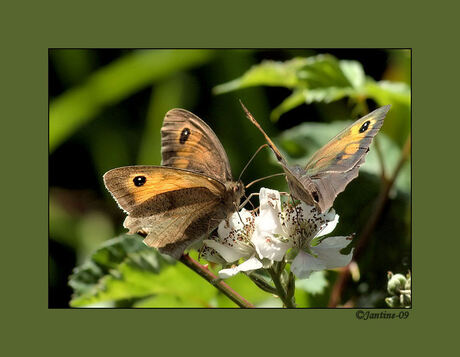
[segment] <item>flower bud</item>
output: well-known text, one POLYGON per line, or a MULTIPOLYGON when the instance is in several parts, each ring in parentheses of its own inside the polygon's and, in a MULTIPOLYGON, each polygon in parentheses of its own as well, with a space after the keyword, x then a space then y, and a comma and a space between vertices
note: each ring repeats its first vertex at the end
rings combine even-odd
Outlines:
POLYGON ((411 277, 409 277, 406 282, 405 286, 405 290, 411 290, 411 277))
POLYGON ((390 294, 395 295, 399 295, 401 290, 404 290, 407 281, 405 277, 401 274, 395 274, 393 275, 392 275, 388 282, 388 284, 387 289, 390 294))
POLYGON ((411 297, 410 293, 404 293, 400 295, 400 303, 401 307, 410 307, 411 305, 411 297))
POLYGON ((394 308, 400 307, 400 300, 398 296, 394 296, 386 298, 385 297, 385 301, 389 307, 394 308))

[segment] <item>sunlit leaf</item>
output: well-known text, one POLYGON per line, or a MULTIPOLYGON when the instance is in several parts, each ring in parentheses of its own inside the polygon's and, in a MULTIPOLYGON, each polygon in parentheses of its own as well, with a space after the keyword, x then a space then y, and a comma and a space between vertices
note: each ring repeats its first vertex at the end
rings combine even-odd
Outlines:
POLYGON ((281 62, 266 60, 259 64, 252 67, 239 78, 217 86, 212 90, 216 94, 221 94, 248 87, 260 85, 275 86, 282 86, 291 88, 299 84, 298 70, 305 65, 306 60, 301 58, 296 58, 285 62, 281 62))
POLYGON ((380 105, 392 104, 398 102, 410 106, 411 98, 410 87, 406 83, 400 82, 381 81, 377 82, 370 80, 366 82, 366 92, 368 96, 372 98, 380 105))
POLYGON ((341 70, 347 79, 354 88, 360 88, 364 86, 365 82, 365 75, 364 70, 361 64, 358 61, 342 60, 338 62, 341 70))
POLYGON ((111 280, 122 280, 129 277, 130 272, 137 270, 146 274, 158 274, 164 266, 168 263, 157 251, 146 246, 140 237, 123 235, 106 242, 98 249, 94 252, 89 260, 82 265, 76 268, 69 281, 69 285, 75 290, 71 304, 75 306, 81 306, 89 303, 138 296, 139 291, 135 292, 130 292, 126 288, 126 294, 116 294, 107 290, 111 280), (122 276, 125 271, 128 271, 128 276, 122 276))
POLYGON ((339 60, 327 53, 306 58, 297 58, 284 62, 265 61, 258 65, 254 66, 239 78, 215 87, 213 93, 220 94, 252 86, 262 85, 273 86, 279 86, 293 89, 293 93, 274 109, 270 116, 274 122, 284 113, 304 103, 322 102, 327 103, 349 96, 355 97, 362 94, 365 81, 365 75, 361 64, 357 61, 339 60))
MULTIPOLYGON (((209 307, 215 306, 236 307, 235 303, 221 294, 210 284, 184 265, 162 255, 156 250, 145 245, 140 236, 124 235, 108 241, 95 251, 89 260, 75 269, 69 281, 69 285, 73 288, 74 292, 70 305, 75 307, 88 306, 101 306, 100 303, 131 301, 129 306, 140 307, 209 307)), ((248 293, 247 298, 256 297, 256 302, 266 298, 266 294, 255 288, 247 285, 247 278, 240 276, 232 281, 241 293, 248 293)))
POLYGON ((298 76, 302 81, 305 86, 311 89, 329 87, 351 87, 352 83, 341 69, 340 63, 341 62, 331 55, 326 54, 308 57, 305 64, 298 72, 298 76))

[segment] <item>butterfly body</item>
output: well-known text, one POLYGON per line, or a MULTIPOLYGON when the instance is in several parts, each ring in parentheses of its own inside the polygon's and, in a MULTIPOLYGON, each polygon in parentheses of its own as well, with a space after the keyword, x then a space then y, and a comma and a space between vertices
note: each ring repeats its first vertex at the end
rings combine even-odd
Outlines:
POLYGON ((185 249, 216 228, 218 224, 236 209, 244 192, 243 184, 232 180, 230 165, 225 152, 214 132, 199 118, 193 114, 182 109, 173 109, 166 114, 161 132, 162 136, 162 166, 130 166, 118 168, 108 171, 104 176, 104 182, 107 188, 121 208, 128 213, 123 226, 129 229, 129 234, 140 233, 145 235, 144 243, 178 259, 185 249))
POLYGON ((381 107, 359 119, 339 133, 313 155, 304 168, 297 166, 290 166, 276 146, 249 112, 243 105, 247 116, 266 138, 267 142, 284 170, 290 191, 293 196, 317 208, 322 213, 331 208, 337 195, 344 190, 348 183, 359 175, 359 167, 363 164, 373 138, 380 129, 391 105, 381 107))

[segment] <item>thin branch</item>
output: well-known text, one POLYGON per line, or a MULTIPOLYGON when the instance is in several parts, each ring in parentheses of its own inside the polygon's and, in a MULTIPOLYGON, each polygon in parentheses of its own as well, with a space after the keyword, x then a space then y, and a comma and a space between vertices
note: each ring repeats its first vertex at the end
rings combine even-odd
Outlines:
POLYGON ((282 301, 284 305, 288 308, 295 308, 291 300, 287 298, 287 294, 283 286, 282 285, 280 278, 279 270, 272 267, 268 269, 267 269, 271 276, 277 291, 276 295, 278 295, 282 301))
POLYGON ((227 284, 221 280, 206 267, 196 261, 187 254, 183 254, 179 259, 182 263, 206 280, 234 302, 241 308, 254 308, 255 306, 248 301, 242 297, 236 292, 227 284))
MULTIPOLYGON (((362 253, 379 220, 389 196, 389 193, 394 184, 397 177, 404 164, 409 158, 411 150, 411 140, 409 135, 406 140, 399 162, 391 178, 385 182, 383 187, 376 201, 375 209, 372 215, 368 220, 366 225, 361 232, 359 240, 356 247, 353 259, 357 261, 362 253)), ((342 268, 339 276, 333 288, 328 306, 331 307, 336 307, 340 302, 342 294, 346 287, 350 277, 349 265, 343 268, 342 268)))

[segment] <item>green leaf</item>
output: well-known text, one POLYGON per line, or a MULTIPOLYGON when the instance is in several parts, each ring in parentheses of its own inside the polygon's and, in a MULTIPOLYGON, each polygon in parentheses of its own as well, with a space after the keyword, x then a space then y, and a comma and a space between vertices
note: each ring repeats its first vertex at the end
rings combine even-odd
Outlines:
POLYGON ((343 98, 347 96, 352 96, 356 94, 354 89, 350 87, 344 87, 346 88, 338 87, 325 87, 327 88, 308 89, 304 90, 305 103, 310 104, 314 102, 320 102, 329 103, 343 98))
POLYGON ((341 70, 349 82, 353 87, 358 89, 363 87, 365 83, 365 75, 364 70, 362 66, 359 62, 355 61, 345 60, 340 60, 339 65, 341 70))
POLYGON ((305 101, 305 97, 304 90, 296 90, 271 112, 270 117, 271 120, 275 122, 278 120, 281 115, 287 112, 304 103, 305 101))
POLYGON ((324 271, 318 271, 312 273, 308 279, 296 280, 296 288, 307 292, 313 295, 322 294, 328 285, 328 281, 325 276, 326 272, 324 271))
POLYGON ((270 116, 274 122, 284 113, 304 103, 323 102, 328 103, 349 96, 355 97, 361 94, 365 81, 365 75, 361 63, 354 61, 338 60, 329 54, 323 54, 306 58, 297 58, 284 62, 265 61, 258 65, 254 66, 241 77, 215 87, 214 94, 220 94, 256 85, 279 86, 293 88, 293 93, 274 109, 270 116))
POLYGON ((394 104, 398 103, 403 104, 406 106, 410 106, 411 100, 411 92, 410 88, 406 83, 400 82, 382 81, 376 82, 369 79, 366 83, 366 91, 367 95, 375 100, 379 105, 394 104))
POLYGON ((49 148, 51 152, 84 124, 93 119, 107 106, 118 102, 132 94, 173 73, 199 65, 209 60, 213 52, 201 50, 140 50, 132 52, 97 71, 90 75, 84 84, 73 88, 64 93, 50 103, 49 118, 49 148))
POLYGON ((259 64, 252 67, 245 73, 241 77, 226 83, 216 86, 213 90, 214 94, 221 94, 248 87, 261 85, 274 86, 281 86, 291 88, 298 85, 299 81, 297 73, 300 68, 305 65, 306 60, 303 58, 295 58, 285 62, 266 60, 259 64))
POLYGON ((380 105, 392 104, 392 106, 388 114, 383 130, 402 148, 408 137, 411 133, 411 89, 407 84, 400 82, 383 81, 377 82, 369 79, 366 83, 366 94, 380 105))
MULTIPOLYGON (((164 258, 154 249, 148 247, 142 242, 142 238, 138 236, 128 235, 124 235, 119 237, 109 240, 93 253, 89 260, 75 269, 69 280, 69 285, 74 289, 74 293, 71 303, 72 306, 82 306, 90 303, 139 296, 139 290, 135 293, 126 288, 124 294, 117 292, 107 290, 111 280, 122 280, 126 278, 123 274, 126 272, 131 273, 134 271, 142 272, 146 274, 158 274, 164 266, 170 263, 164 258)), ((150 294, 150 289, 143 294, 150 294)))
MULTIPOLYGON (((113 306, 114 304, 126 306, 141 307, 237 307, 235 304, 206 281, 184 265, 158 253, 158 251, 145 245, 140 236, 132 235, 123 235, 107 242, 92 254, 89 260, 74 270, 69 282, 74 291, 70 305, 75 307, 90 306, 113 306)), ((257 297, 256 302, 266 298, 266 294, 253 287, 248 290, 247 277, 242 277, 233 280, 238 290, 247 293, 248 298, 257 297)))
POLYGON ((352 96, 356 95, 355 89, 348 87, 343 88, 339 87, 324 87, 326 88, 308 89, 296 90, 271 112, 270 119, 275 122, 278 120, 281 115, 304 103, 309 104, 316 102, 320 102, 329 103, 348 96, 352 96))
POLYGON ((340 63, 342 63, 333 56, 326 54, 320 54, 322 55, 313 56, 306 59, 305 64, 298 72, 298 76, 305 86, 311 89, 329 87, 350 87, 353 85, 342 70, 340 63))

